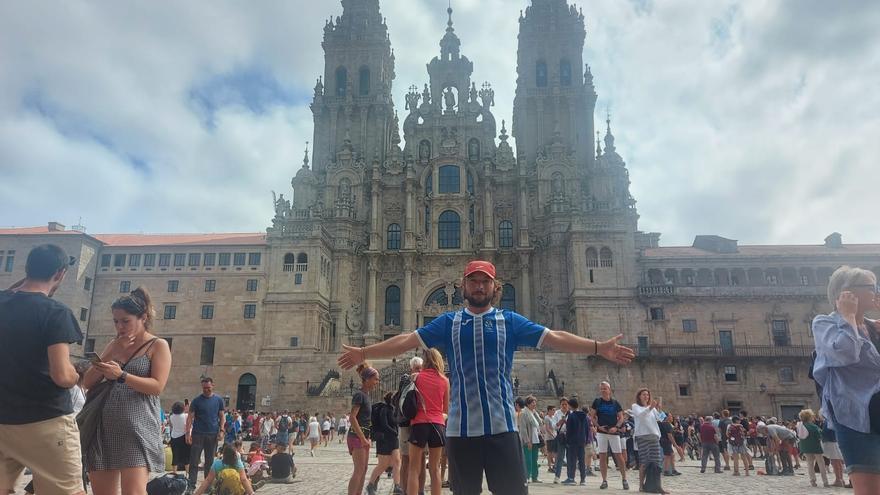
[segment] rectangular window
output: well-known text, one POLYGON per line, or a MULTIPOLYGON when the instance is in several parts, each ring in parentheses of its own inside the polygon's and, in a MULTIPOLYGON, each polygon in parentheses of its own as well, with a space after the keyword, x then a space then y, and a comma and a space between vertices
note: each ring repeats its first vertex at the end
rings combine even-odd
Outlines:
POLYGON ((130 281, 121 281, 119 287, 119 292, 128 294, 131 290, 130 285, 130 281))
POLYGON ((131 267, 138 267, 140 266, 141 256, 140 254, 132 254, 130 255, 129 256, 129 261, 128 266, 131 267))
POLYGON ((779 369, 779 379, 781 383, 792 383, 795 381, 794 378, 793 367, 783 367, 779 369))
POLYGON ((170 262, 171 256, 170 254, 160 254, 159 257, 158 267, 166 267, 170 266, 170 262))
POLYGON ((113 263, 114 267, 124 267, 125 265, 126 255, 124 254, 115 254, 113 258, 113 263))
POLYGON ((166 342, 167 342, 169 349, 169 351, 172 347, 173 343, 173 338, 169 337, 163 337, 166 342))
POLYGON ((738 380, 737 371, 736 366, 730 365, 724 367, 724 376, 725 382, 737 382, 738 380))
POLYGON ((246 257, 246 253, 234 253, 233 261, 233 265, 236 266, 244 266, 245 264, 246 257))
POLYGON ((776 319, 772 321, 772 334, 774 345, 779 346, 790 346, 790 334, 787 320, 776 319))
POLYGON ((86 308, 81 308, 80 313, 80 318, 79 316, 80 321, 85 322, 87 321, 88 315, 88 309, 86 308))
POLYGON ((290 337, 290 347, 298 347, 299 345, 299 337, 290 337))
POLYGON ((176 312, 177 306, 173 304, 166 304, 164 307, 164 316, 163 314, 164 319, 169 320, 176 319, 176 312))
POLYGON ((201 310, 201 319, 213 319, 214 311, 214 305, 210 304, 205 304, 207 305, 202 305, 201 310))
POLYGON ((201 258, 201 253, 190 253, 188 259, 188 266, 200 266, 201 258))
POLYGON ((179 285, 179 281, 177 280, 169 280, 167 283, 167 292, 178 292, 179 285))
POLYGON ((205 283, 205 292, 214 292, 216 288, 216 280, 206 280, 205 283))
POLYGON ((801 285, 806 286, 810 285, 809 284, 809 277, 806 275, 801 275, 801 285))
POLYGON ((768 285, 774 285, 772 286, 778 285, 778 277, 775 275, 771 274, 766 276, 766 280, 768 285))
POLYGON ((4 271, 8 273, 12 272, 14 268, 14 255, 15 251, 11 250, 7 252, 7 256, 5 262, 4 271))
POLYGON ((219 256, 219 260, 218 265, 221 266, 229 266, 230 264, 230 253, 220 253, 219 256))
POLYGON ((665 319, 664 311, 662 307, 651 307, 650 310, 650 319, 656 321, 660 321, 665 319))
POLYGON ((144 255, 143 266, 146 267, 151 267, 155 266, 156 259, 156 255, 154 254, 146 254, 144 255))
POLYGON ((244 306, 244 310, 243 315, 244 319, 254 319, 256 314, 256 304, 245 304, 244 306))
POLYGON ((441 194, 454 193, 460 193, 460 171, 459 166, 451 165, 440 166, 439 173, 439 191, 441 194))
POLYGON ((215 337, 203 337, 202 340, 200 361, 200 365, 213 365, 214 360, 215 344, 215 337))
POLYGON ((691 395, 689 385, 680 384, 679 386, 678 384, 678 395, 681 397, 688 397, 691 395))
POLYGON ((296 273, 295 276, 295 282, 294 280, 295 285, 301 285, 302 283, 303 278, 302 277, 302 273, 296 273))
POLYGON ((246 290, 250 292, 254 292, 257 291, 258 285, 258 280, 256 279, 248 279, 246 283, 246 290))
POLYGON ((174 266, 177 267, 181 267, 185 266, 186 260, 186 254, 182 253, 177 253, 175 254, 174 255, 174 266))
POLYGON ((204 266, 214 266, 216 263, 216 253, 205 253, 204 256, 204 266))
POLYGON ((683 319, 682 321, 683 331, 687 333, 693 333, 697 332, 697 319, 683 319))
POLYGON ((650 351, 649 346, 649 341, 647 336, 638 336, 637 339, 638 345, 637 352, 639 356, 645 356, 649 355, 650 351))
POLYGON ((110 267, 111 265, 112 256, 109 254, 105 254, 101 256, 100 266, 103 268, 110 267))
POLYGON ((248 256, 248 265, 253 266, 259 266, 261 263, 261 253, 249 253, 248 256))
POLYGON ((88 277, 85 277, 84 282, 84 290, 89 291, 91 290, 92 286, 92 278, 88 277))
POLYGON ((86 338, 84 344, 84 352, 94 352, 96 342, 94 338, 86 338))

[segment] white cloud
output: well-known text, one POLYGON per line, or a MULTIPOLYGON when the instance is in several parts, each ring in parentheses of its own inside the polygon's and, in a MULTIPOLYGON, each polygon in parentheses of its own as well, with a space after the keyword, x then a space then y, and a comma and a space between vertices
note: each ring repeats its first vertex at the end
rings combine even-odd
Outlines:
MULTIPOLYGON (((146 3, 6 2, 0 4, 0 164, 0 225, 40 225, 51 219, 72 223, 81 215, 92 232, 185 231, 263 231, 272 216, 269 190, 285 192, 301 162, 303 143, 313 138, 308 103, 316 76, 323 73, 322 31, 325 19, 341 14, 340 3, 299 1, 246 4, 231 2, 146 3), (229 98, 230 104, 214 109, 212 126, 205 126, 193 103, 193 90, 225 77, 252 71, 283 90, 283 99, 268 95, 257 113, 241 98, 229 98)), ((816 243, 835 229, 849 242, 878 241, 867 226, 876 207, 880 125, 880 34, 880 11, 864 2, 752 2, 675 0, 626 2, 606 0, 584 4, 587 27, 585 61, 591 65, 598 89, 597 125, 600 129, 606 107, 611 108, 618 149, 628 162, 643 229, 664 232, 664 244, 689 244, 694 234, 717 233, 752 243, 816 243)), ((453 1, 455 26, 464 54, 474 62, 474 82, 491 81, 496 91, 495 119, 510 121, 515 81, 518 15, 528 2, 511 0, 453 1)), ((428 81, 425 65, 438 51, 446 20, 446 2, 439 0, 386 0, 382 2, 396 56, 395 102, 402 115, 405 89, 428 81)))

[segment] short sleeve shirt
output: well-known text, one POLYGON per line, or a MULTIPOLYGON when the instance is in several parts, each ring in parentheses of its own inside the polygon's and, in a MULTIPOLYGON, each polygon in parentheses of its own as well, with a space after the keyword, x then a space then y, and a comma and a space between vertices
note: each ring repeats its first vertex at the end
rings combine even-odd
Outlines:
POLYGON ((219 396, 213 395, 206 397, 202 394, 193 399, 190 405, 190 414, 195 414, 192 430, 192 434, 213 434, 215 435, 219 433, 219 415, 225 408, 225 403, 219 396))
MULTIPOLYGON (((364 432, 365 432, 371 428, 371 413, 372 405, 369 396, 361 390, 357 390, 352 397, 352 406, 359 406, 358 412, 356 417, 359 425, 364 432)), ((353 430, 348 433, 353 436, 357 436, 353 430)))
POLYGON ((623 409, 619 402, 613 398, 607 401, 598 396, 592 403, 591 408, 596 411, 597 421, 598 427, 606 428, 615 427, 618 421, 618 413, 624 410, 623 409))
POLYGON ((3 404, 0 408, 0 424, 29 424, 73 413, 72 397, 70 391, 55 384, 49 374, 48 347, 57 344, 67 344, 81 342, 82 334, 75 317, 69 308, 41 293, 26 292, 0 291, 0 383, 0 395, 3 399, 3 404))
POLYGON ((515 351, 520 347, 540 347, 548 329, 512 311, 492 308, 483 313, 475 315, 466 309, 445 313, 415 332, 423 347, 440 349, 447 358, 451 377, 450 403, 446 435, 450 437, 476 437, 517 431, 513 402, 514 394, 510 376, 515 351))
POLYGON ((239 457, 236 462, 236 466, 228 466, 223 463, 222 459, 215 459, 210 469, 216 474, 217 473, 226 467, 233 467, 238 470, 242 470, 246 468, 243 463, 239 457))

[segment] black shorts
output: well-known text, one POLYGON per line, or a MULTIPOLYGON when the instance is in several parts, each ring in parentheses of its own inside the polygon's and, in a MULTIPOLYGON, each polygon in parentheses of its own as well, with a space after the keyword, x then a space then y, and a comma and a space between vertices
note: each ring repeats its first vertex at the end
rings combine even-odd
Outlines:
POLYGON ((664 456, 670 456, 674 455, 674 453, 672 445, 670 442, 661 442, 661 446, 662 450, 664 456))
POLYGON ((756 445, 757 443, 757 438, 753 437, 748 437, 747 440, 747 445, 752 446, 756 445))
POLYGON ((330 430, 323 430, 322 432, 322 436, 330 436, 330 430))
POLYGON ((512 495, 528 495, 521 443, 518 432, 509 432, 500 434, 466 438, 462 437, 448 437, 447 449, 450 473, 455 473, 451 478, 455 495, 476 495, 481 493, 484 471, 490 493, 512 495))
POLYGON ((399 439, 397 435, 392 435, 384 434, 381 440, 376 440, 376 451, 377 455, 391 455, 393 451, 399 448, 399 439))
POLYGON ((428 423, 421 423, 410 426, 410 432, 409 443, 421 448, 427 447, 432 448, 437 448, 442 447, 446 444, 445 426, 443 425, 428 423))
POLYGON ((726 440, 722 440, 718 442, 718 444, 720 452, 725 453, 727 452, 727 442, 726 440))
POLYGON ((555 453, 557 449, 557 440, 555 439, 548 439, 550 440, 546 440, 546 446, 548 450, 552 453, 555 453))
POLYGON ((767 438, 765 437, 757 437, 757 441, 759 446, 766 446, 767 444, 767 438))

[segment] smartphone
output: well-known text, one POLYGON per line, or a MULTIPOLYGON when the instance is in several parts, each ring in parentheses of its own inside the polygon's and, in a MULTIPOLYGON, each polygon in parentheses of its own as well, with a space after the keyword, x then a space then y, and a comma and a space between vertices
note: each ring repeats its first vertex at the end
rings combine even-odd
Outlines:
POLYGON ((97 353, 93 352, 86 352, 84 357, 94 364, 96 364, 102 362, 101 358, 100 357, 97 353))

